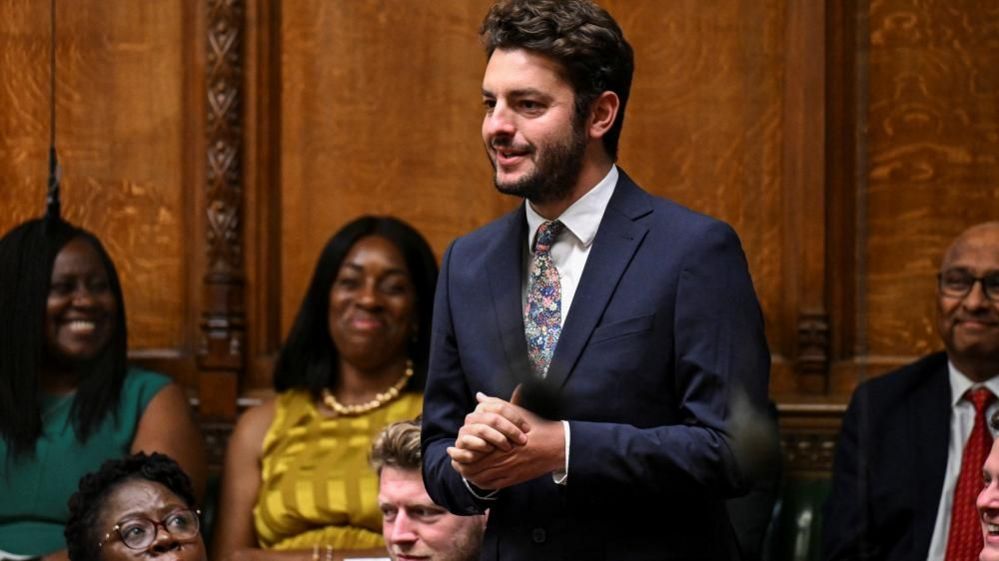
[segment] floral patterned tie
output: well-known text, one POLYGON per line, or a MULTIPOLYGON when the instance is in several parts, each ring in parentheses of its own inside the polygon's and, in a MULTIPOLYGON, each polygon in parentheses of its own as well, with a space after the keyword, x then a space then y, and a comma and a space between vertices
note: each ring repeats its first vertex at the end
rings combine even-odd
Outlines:
POLYGON ((524 312, 525 330, 528 347, 528 358, 535 375, 542 377, 546 375, 561 329, 561 288, 559 274, 552 260, 550 253, 551 247, 564 227, 560 221, 546 221, 539 226, 535 239, 535 249, 528 282, 527 300, 524 312))

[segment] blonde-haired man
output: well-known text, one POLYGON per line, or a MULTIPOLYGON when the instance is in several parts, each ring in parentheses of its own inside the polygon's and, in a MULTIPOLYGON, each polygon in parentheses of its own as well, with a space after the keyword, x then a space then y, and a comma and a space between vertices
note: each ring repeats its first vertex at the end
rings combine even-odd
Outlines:
POLYGON ((458 516, 435 504, 427 493, 423 482, 421 468, 420 425, 415 421, 403 421, 387 426, 374 442, 370 460, 371 466, 379 474, 379 503, 383 516, 383 535, 391 558, 395 561, 418 559, 425 561, 472 561, 478 557, 486 522, 486 515, 458 516))

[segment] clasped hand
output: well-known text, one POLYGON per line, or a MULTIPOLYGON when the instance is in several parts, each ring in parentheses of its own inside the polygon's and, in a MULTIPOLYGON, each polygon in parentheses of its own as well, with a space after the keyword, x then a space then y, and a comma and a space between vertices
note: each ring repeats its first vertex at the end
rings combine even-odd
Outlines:
POLYGON ((561 422, 544 419, 520 406, 520 385, 514 391, 510 401, 488 396, 480 392, 476 396, 478 403, 474 411, 467 415, 453 446, 447 449, 453 468, 469 482, 485 490, 496 490, 515 485, 564 468, 565 461, 564 428, 561 422))

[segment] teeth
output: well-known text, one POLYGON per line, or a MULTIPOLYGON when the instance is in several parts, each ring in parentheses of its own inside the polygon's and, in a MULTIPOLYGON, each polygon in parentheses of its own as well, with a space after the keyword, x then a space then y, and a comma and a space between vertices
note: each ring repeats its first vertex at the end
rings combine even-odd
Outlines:
POLYGON ((986 523, 986 527, 989 533, 995 533, 999 532, 999 525, 996 524, 986 523))
POLYGON ((90 321, 80 320, 75 320, 68 323, 68 328, 71 332, 76 333, 84 334, 93 332, 96 326, 94 322, 90 321))

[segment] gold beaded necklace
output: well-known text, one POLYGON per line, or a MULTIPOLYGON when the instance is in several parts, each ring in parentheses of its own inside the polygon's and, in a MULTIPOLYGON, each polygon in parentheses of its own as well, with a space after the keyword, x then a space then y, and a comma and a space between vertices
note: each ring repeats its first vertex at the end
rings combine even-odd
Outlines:
POLYGON ((322 399, 325 406, 340 416, 357 416, 381 407, 396 399, 414 373, 411 360, 407 360, 405 371, 400 379, 384 392, 378 393, 375 398, 365 403, 346 405, 340 403, 328 388, 322 389, 322 399))

